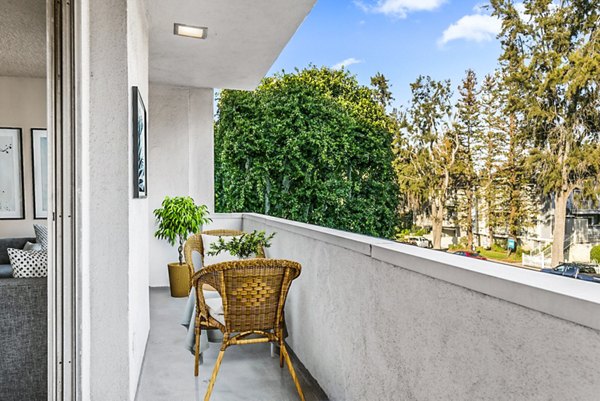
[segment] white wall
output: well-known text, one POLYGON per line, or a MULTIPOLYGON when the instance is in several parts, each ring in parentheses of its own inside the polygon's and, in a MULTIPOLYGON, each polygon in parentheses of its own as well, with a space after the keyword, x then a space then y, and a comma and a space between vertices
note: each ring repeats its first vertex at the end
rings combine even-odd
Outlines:
POLYGON ((388 241, 260 215, 243 214, 244 231, 259 229, 277 233, 268 252, 269 257, 296 260, 302 264, 302 274, 292 284, 286 306, 286 319, 290 335, 286 340, 332 401, 369 400, 596 400, 600 391, 600 379, 596 373, 600 354, 600 295, 597 284, 579 281, 395 243, 388 241))
POLYGON ((171 247, 166 241, 154 239, 155 220, 151 212, 160 206, 165 196, 191 196, 197 204, 206 204, 210 212, 214 211, 213 136, 213 90, 176 87, 164 85, 150 84, 149 124, 148 189, 149 211, 148 215, 150 230, 148 236, 150 252, 150 286, 169 286, 167 263, 178 261, 177 247, 171 247))
MULTIPOLYGON (((130 184, 129 197, 129 344, 129 356, 130 360, 129 375, 129 385, 130 399, 134 399, 140 374, 150 327, 149 302, 149 244, 147 239, 150 231, 148 217, 148 199, 133 199, 133 186, 130 184)), ((127 22, 128 72, 129 88, 137 85, 147 110, 149 105, 148 64, 148 23, 144 0, 129 0, 127 8, 127 22)), ((129 94, 129 108, 130 112, 129 125, 129 166, 133 166, 133 141, 132 94, 131 88, 129 94)), ((129 183, 133 183, 133 168, 129 167, 129 183)))
POLYGON ((79 88, 81 99, 80 131, 81 161, 80 171, 81 293, 81 378, 83 399, 104 400, 125 400, 134 398, 149 328, 148 277, 148 200, 133 199, 131 85, 137 85, 148 105, 148 47, 147 22, 142 0, 84 0, 81 5, 81 79, 79 88))
POLYGON ((33 224, 46 224, 45 219, 34 220, 33 182, 32 175, 32 155, 31 128, 46 128, 47 123, 46 104, 46 78, 0 77, 0 127, 22 128, 23 162, 23 172, 25 199, 25 220, 0 220, 0 238, 7 237, 34 237, 33 224))

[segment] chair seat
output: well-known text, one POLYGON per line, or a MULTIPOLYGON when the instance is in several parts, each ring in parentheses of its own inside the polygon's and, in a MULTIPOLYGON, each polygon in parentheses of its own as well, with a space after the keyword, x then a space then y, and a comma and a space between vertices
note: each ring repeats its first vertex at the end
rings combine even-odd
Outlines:
POLYGON ((223 325, 225 325, 224 310, 221 296, 217 296, 205 299, 205 302, 208 308, 208 311, 211 317, 213 318, 223 325))

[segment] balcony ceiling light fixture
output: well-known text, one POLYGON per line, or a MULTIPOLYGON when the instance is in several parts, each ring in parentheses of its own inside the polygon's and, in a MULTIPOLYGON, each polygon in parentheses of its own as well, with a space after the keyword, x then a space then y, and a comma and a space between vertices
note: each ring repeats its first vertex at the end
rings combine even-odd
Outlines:
POLYGON ((207 35, 208 27, 201 27, 188 25, 184 24, 176 23, 174 25, 174 35, 189 37, 199 39, 206 39, 207 35))

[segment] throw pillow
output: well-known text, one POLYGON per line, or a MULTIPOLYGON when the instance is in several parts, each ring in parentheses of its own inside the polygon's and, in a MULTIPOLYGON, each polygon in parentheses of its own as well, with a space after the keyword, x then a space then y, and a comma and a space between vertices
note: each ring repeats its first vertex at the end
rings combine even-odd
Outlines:
POLYGON ((7 250, 13 270, 13 277, 18 278, 43 277, 47 277, 47 251, 43 250, 34 250, 28 251, 11 248, 7 249, 7 250))
POLYGON ((48 231, 46 226, 38 224, 34 224, 34 228, 36 237, 36 243, 40 244, 43 250, 47 250, 48 246, 48 231))
MULTIPOLYGON (((203 266, 207 266, 218 263, 230 261, 240 260, 240 258, 231 254, 229 251, 222 251, 217 255, 213 256, 207 255, 211 249, 211 244, 217 242, 220 236, 214 236, 210 235, 202 234, 202 238, 204 251, 204 261, 203 266)), ((234 236, 223 236, 224 242, 229 242, 234 236)))
POLYGON ((27 242, 24 247, 23 250, 29 251, 32 250, 42 250, 42 248, 41 244, 35 243, 27 242))

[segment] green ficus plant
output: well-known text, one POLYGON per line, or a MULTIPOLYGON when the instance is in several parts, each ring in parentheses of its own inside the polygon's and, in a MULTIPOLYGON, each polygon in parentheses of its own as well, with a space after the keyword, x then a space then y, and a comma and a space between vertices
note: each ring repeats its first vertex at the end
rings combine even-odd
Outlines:
POLYGON ((259 252, 261 248, 266 248, 270 247, 272 238, 275 236, 275 232, 268 236, 267 237, 265 231, 256 231, 256 230, 251 233, 245 233, 238 237, 231 237, 229 241, 225 241, 223 237, 220 237, 216 242, 212 244, 208 255, 213 256, 217 255, 223 251, 228 251, 233 255, 242 258, 246 258, 259 252))
POLYGON ((154 236, 159 239, 166 239, 173 247, 178 243, 179 264, 183 264, 183 245, 188 236, 192 233, 199 232, 202 225, 213 221, 208 217, 209 213, 206 205, 196 205, 193 199, 189 196, 171 197, 166 196, 162 203, 162 207, 157 209, 153 212, 158 224, 158 228, 154 236))

